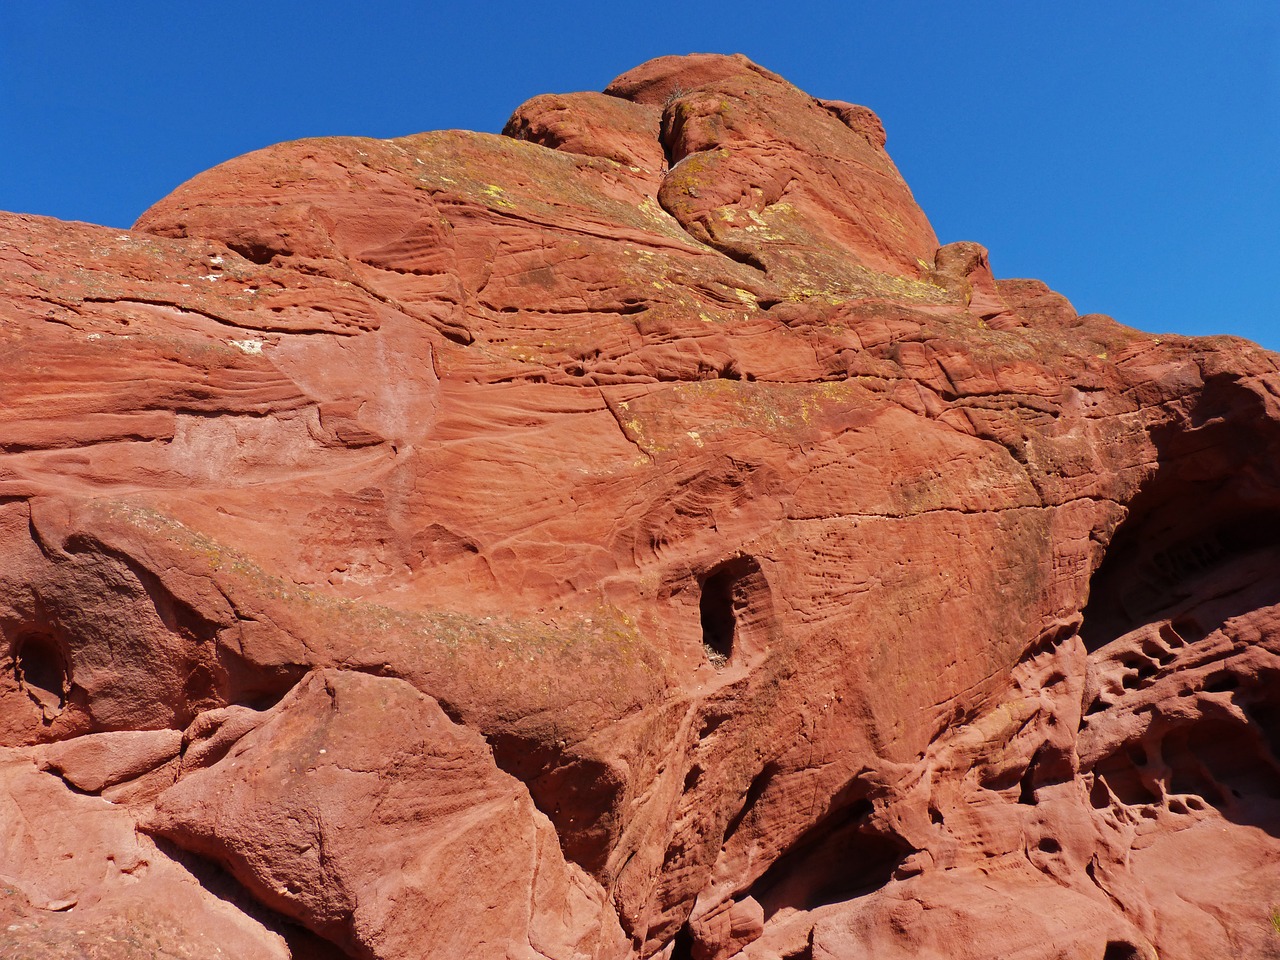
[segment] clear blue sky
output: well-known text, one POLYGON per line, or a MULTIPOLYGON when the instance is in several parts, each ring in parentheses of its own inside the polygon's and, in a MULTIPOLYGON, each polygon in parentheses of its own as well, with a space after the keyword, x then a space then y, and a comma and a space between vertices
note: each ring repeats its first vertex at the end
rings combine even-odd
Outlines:
POLYGON ((1270 0, 1078 3, 1002 2, 614 2, 276 2, 152 0, 0 0, 0 208, 124 227, 183 180, 225 159, 280 140, 334 133, 386 137, 450 126, 496 132, 519 102, 537 93, 603 88, 614 76, 655 55, 699 51, 742 52, 815 95, 864 103, 882 115, 889 148, 943 242, 971 238, 989 247, 997 276, 1037 276, 1068 296, 1082 312, 1099 311, 1151 332, 1235 333, 1280 349, 1280 2, 1270 0))

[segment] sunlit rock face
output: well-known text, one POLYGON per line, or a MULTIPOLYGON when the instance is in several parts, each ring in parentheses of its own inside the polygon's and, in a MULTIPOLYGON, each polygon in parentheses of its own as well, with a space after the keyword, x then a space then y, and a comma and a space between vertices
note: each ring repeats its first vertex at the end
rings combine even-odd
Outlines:
POLYGON ((488 958, 1193 960, 1272 956, 1280 947, 1280 585, 1280 379, 1275 356, 1241 340, 1154 337, 1075 310, 1037 280, 995 280, 983 247, 939 242, 887 153, 882 125, 868 108, 816 99, 741 57, 691 56, 650 61, 599 92, 537 97, 516 110, 503 136, 451 131, 388 140, 330 139, 288 142, 217 166, 158 203, 129 232, 17 215, 0 215, 0 692, 0 955, 48 957, 488 958))

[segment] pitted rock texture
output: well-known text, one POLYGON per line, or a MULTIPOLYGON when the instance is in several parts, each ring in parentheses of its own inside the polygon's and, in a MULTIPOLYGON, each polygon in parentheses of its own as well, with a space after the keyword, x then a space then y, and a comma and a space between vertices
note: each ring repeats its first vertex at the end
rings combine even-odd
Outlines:
POLYGON ((0 800, 11 828, 0 842, 2 956, 862 960, 899 957, 1136 960, 1280 956, 1280 587, 1280 375, 1275 356, 1239 339, 1151 336, 1087 315, 1035 280, 996 280, 983 247, 939 242, 886 152, 883 126, 868 108, 813 98, 741 57, 695 56, 652 60, 597 93, 537 97, 516 110, 503 136, 459 132, 290 142, 225 163, 177 189, 126 231, 17 215, 0 215, 0 800))

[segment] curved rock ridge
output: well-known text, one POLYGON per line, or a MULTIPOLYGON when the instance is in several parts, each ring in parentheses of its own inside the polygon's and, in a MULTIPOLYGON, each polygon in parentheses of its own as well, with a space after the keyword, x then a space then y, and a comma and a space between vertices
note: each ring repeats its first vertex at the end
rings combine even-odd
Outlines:
POLYGON ((1276 356, 1240 339, 1151 336, 1087 314, 1036 280, 997 280, 979 244, 940 244, 886 151, 884 127, 868 108, 813 98, 741 56, 698 55, 651 60, 596 93, 538 96, 515 111, 502 136, 457 131, 289 142, 230 161, 182 185, 127 230, 0 214, 0 744, 0 955, 13 956, 345 958, 492 957, 568 960, 884 960, 890 958, 1168 960, 1280 954, 1280 594, 1269 571, 1280 558, 1280 373, 1276 356))

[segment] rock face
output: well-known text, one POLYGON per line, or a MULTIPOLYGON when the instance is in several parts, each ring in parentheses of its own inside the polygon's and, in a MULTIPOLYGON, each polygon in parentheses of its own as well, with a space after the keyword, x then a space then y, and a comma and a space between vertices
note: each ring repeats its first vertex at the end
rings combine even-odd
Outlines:
POLYGON ((815 99, 741 57, 693 56, 645 63, 600 93, 538 97, 516 110, 503 137, 462 132, 290 142, 231 161, 178 188, 128 230, 0 215, 0 659, 0 955, 22 957, 498 958, 1191 960, 1280 954, 1280 586, 1280 381, 1277 357, 1241 340, 1154 337, 1075 310, 1036 280, 995 280, 981 246, 939 243, 888 155, 881 123, 866 107, 815 99))

